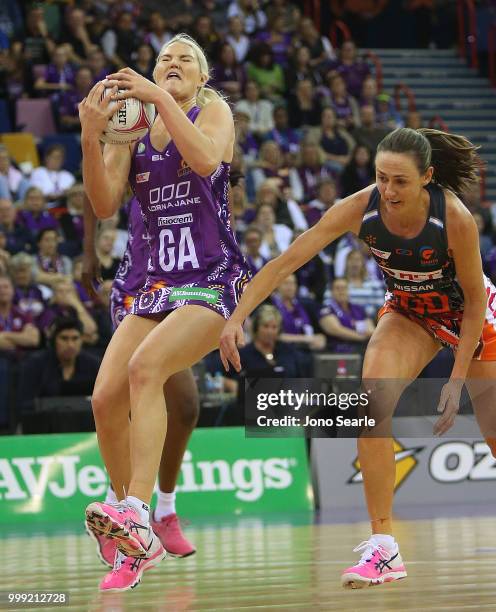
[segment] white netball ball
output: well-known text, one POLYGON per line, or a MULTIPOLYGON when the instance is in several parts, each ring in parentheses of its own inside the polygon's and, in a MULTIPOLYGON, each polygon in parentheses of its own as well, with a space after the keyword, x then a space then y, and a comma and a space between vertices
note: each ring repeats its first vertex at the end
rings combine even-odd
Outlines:
MULTIPOLYGON (((129 144, 143 137, 147 132, 152 124, 155 117, 155 108, 153 104, 143 102, 135 98, 127 98, 124 105, 111 117, 105 130, 99 139, 106 144, 129 144)), ((106 88, 103 97, 112 94, 112 88, 106 88)), ((117 101, 112 101, 109 106, 117 105, 117 101)))

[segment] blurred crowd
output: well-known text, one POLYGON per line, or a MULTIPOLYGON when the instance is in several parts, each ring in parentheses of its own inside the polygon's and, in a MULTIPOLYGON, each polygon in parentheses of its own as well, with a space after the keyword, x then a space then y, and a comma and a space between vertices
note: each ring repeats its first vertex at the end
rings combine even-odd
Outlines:
MULTIPOLYGON (((7 101, 12 124, 17 127, 16 102, 23 97, 50 99, 58 132, 77 136, 80 129, 77 106, 94 84, 113 71, 128 66, 150 79, 159 49, 178 31, 188 31, 205 49, 211 68, 210 85, 224 93, 234 112, 237 143, 233 165, 232 211, 237 235, 253 273, 284 250, 298 234, 313 226, 336 201, 374 181, 373 157, 376 146, 388 131, 400 126, 421 127, 422 119, 418 113, 399 114, 389 93, 379 90, 373 69, 352 40, 343 40, 337 49, 304 13, 303 2, 243 0, 168 1, 90 0, 28 4, 15 0, 3 0, 0 9, 0 92, 7 101)), ((17 167, 6 146, 0 145, 0 354, 21 363, 17 405, 29 410, 41 395, 90 394, 98 365, 112 332, 108 309, 111 283, 128 241, 125 207, 112 218, 100 223, 96 246, 104 274, 98 301, 91 300, 82 284, 83 188, 80 171, 65 170, 65 144, 55 142, 44 148, 39 168, 17 167)), ((326 351, 345 354, 361 352, 375 327, 377 312, 385 299, 382 275, 362 242, 350 235, 340 238, 284 282, 247 327, 251 340, 242 359, 252 369, 282 367, 288 377, 312 375, 312 353, 326 351)), ((487 273, 496 276, 496 263, 491 208, 474 209, 481 235, 481 250, 487 273)), ((215 355, 207 360, 207 367, 213 375, 220 367, 215 355)), ((5 386, 0 363, 0 397, 5 386)))

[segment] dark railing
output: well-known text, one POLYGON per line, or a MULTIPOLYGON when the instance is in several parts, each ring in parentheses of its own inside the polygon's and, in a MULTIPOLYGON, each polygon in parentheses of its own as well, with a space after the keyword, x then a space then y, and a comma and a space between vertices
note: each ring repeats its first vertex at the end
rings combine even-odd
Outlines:
POLYGON ((458 27, 459 41, 459 56, 467 60, 467 42, 470 49, 470 67, 478 69, 477 40, 477 29, 475 5, 473 0, 457 0, 458 27), (468 15, 468 29, 465 16, 466 11, 468 15))
POLYGON ((394 91, 395 105, 398 112, 401 112, 401 94, 404 93, 408 100, 408 112, 416 112, 416 105, 415 96, 412 90, 404 83, 399 83, 395 86, 394 91))
POLYGON ((488 33, 488 62, 489 76, 492 86, 496 88, 496 22, 490 25, 488 33))
POLYGON ((429 123, 429 127, 441 130, 445 132, 449 132, 449 130, 448 126, 445 121, 444 121, 440 115, 435 115, 430 119, 429 123))
POLYGON ((371 51, 367 51, 364 56, 373 63, 375 67, 375 76, 377 84, 377 90, 382 93, 383 85, 383 74, 382 63, 379 57, 375 53, 371 51))
POLYGON ((335 20, 332 24, 330 29, 329 36, 331 42, 334 48, 336 48, 339 46, 338 41, 338 31, 341 32, 342 40, 346 41, 351 39, 351 33, 347 25, 343 21, 339 20, 335 20))

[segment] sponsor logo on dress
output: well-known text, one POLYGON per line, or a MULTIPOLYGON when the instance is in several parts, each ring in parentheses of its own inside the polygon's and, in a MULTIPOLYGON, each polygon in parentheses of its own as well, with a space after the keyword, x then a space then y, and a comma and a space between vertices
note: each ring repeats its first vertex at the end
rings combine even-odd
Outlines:
POLYGON ((144 183, 149 181, 150 172, 144 172, 136 175, 136 183, 144 183))
POLYGON ((158 217, 158 226, 160 227, 172 225, 177 225, 189 223, 193 223, 193 216, 190 212, 189 214, 171 216, 169 217, 158 217))
POLYGON ((168 298, 168 302, 190 300, 204 301, 208 303, 213 304, 217 302, 219 297, 219 292, 208 288, 194 287, 183 287, 179 288, 173 288, 168 298))
POLYGON ((142 142, 141 141, 138 145, 137 150, 137 155, 144 155, 144 154, 146 147, 144 143, 142 142))
POLYGON ((181 166, 179 170, 177 172, 178 177, 182 177, 192 172, 191 168, 188 166, 187 162, 183 159, 182 159, 180 164, 181 166))
POLYGON ((152 155, 152 161, 160 161, 165 160, 165 158, 170 156, 170 152, 168 151, 167 151, 163 154, 156 154, 152 155))
POLYGON ((429 246, 422 246, 419 251, 421 262, 420 260, 421 265, 435 265, 438 263, 438 259, 436 258, 437 252, 433 247, 429 246))
POLYGON ((413 251, 409 249, 406 249, 398 248, 396 249, 395 250, 395 254, 403 256, 411 256, 413 255, 413 251))
POLYGON ((380 268, 387 274, 399 280, 402 280, 416 282, 421 282, 439 279, 443 277, 442 269, 435 270, 427 272, 422 272, 402 270, 394 269, 383 266, 380 268))
POLYGON ((389 258, 391 254, 391 252, 385 251, 372 247, 370 247, 371 252, 378 257, 385 260, 389 258))

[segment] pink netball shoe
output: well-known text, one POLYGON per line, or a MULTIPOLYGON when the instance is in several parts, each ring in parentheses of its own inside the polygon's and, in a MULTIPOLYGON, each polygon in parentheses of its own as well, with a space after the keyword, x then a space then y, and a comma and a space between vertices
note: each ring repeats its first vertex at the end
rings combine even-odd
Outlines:
POLYGON ((389 551, 375 540, 372 536, 369 540, 361 543, 354 549, 354 553, 363 551, 361 558, 357 565, 348 568, 342 573, 341 580, 342 585, 346 588, 356 589, 379 584, 390 582, 406 577, 407 573, 397 546, 394 552, 389 551))
POLYGON ((188 541, 182 532, 179 519, 175 513, 162 518, 160 521, 152 520, 151 524, 154 532, 158 535, 165 549, 169 555, 177 557, 186 557, 194 554, 196 551, 195 547, 188 541))
POLYGON ((114 540, 118 549, 127 557, 147 557, 153 531, 149 525, 143 525, 136 509, 128 503, 116 503, 92 502, 86 509, 86 522, 90 530, 96 535, 100 535, 114 540))
POLYGON ((87 533, 94 542, 95 542, 97 555, 101 562, 108 567, 112 568, 114 561, 117 548, 115 540, 106 537, 100 534, 95 534, 89 527, 85 520, 85 528, 87 533))
POLYGON ((152 568, 165 558, 166 553, 158 537, 152 531, 152 537, 147 558, 123 557, 117 553, 112 571, 108 572, 99 585, 100 591, 123 591, 135 588, 140 582, 144 572, 152 568))

